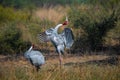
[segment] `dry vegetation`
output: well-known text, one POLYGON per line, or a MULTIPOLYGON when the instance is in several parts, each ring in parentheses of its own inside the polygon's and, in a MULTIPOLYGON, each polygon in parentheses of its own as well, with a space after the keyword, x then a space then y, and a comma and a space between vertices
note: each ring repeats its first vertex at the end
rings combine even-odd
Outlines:
POLYGON ((91 55, 77 56, 69 55, 69 57, 65 57, 64 60, 64 65, 60 70, 57 57, 53 58, 48 58, 50 57, 46 56, 47 57, 46 64, 42 66, 40 71, 37 73, 29 63, 22 57, 21 57, 14 59, 9 57, 8 60, 6 56, 0 56, 0 80, 119 80, 120 78, 120 64, 118 63, 120 59, 120 57, 115 58, 113 59, 112 57, 104 55, 95 55, 89 56, 91 55), (112 64, 108 61, 111 60, 114 62, 112 64), (116 64, 113 64, 114 63, 116 64))
POLYGON ((35 15, 41 19, 42 20, 47 19, 53 22, 55 22, 55 24, 58 24, 59 22, 63 17, 64 16, 66 16, 66 13, 70 7, 66 6, 67 7, 57 6, 55 7, 51 7, 47 8, 43 7, 44 8, 39 8, 35 13, 35 15))
MULTIPOLYGON (((46 64, 42 66, 41 70, 38 72, 36 72, 30 64, 22 57, 13 57, 4 56, 0 55, 0 80, 120 80, 120 56, 116 56, 102 55, 87 55, 77 56, 73 54, 71 55, 64 56, 64 64, 62 68, 60 69, 58 58, 58 55, 50 54, 52 55, 45 55, 46 57, 46 64)), ((32 15, 32 17, 38 17, 38 21, 30 23, 22 24, 24 23, 17 24, 17 26, 22 32, 22 36, 25 41, 31 41, 32 43, 36 43, 39 47, 40 45, 40 49, 43 49, 41 43, 39 46, 38 43, 36 41, 35 37, 32 36, 35 36, 37 34, 37 30, 39 32, 43 30, 43 26, 47 28, 52 26, 49 23, 44 25, 44 19, 50 21, 55 23, 53 24, 58 24, 67 13, 67 11, 71 8, 67 6, 66 7, 58 6, 55 7, 45 8, 38 8, 32 15), (39 19, 41 22, 43 19, 43 23, 42 25, 40 21, 39 23, 39 19)), ((77 29, 73 29, 75 36, 80 36, 82 32, 83 31, 81 31, 77 29)), ((49 45, 47 46, 45 46, 45 48, 47 47, 48 48, 55 51, 53 46, 49 45)), ((85 6, 80 6, 81 10, 85 10, 89 7, 85 6)), ((24 18, 20 18, 20 20, 22 19, 24 18)), ((114 43, 116 43, 115 41, 114 43)))

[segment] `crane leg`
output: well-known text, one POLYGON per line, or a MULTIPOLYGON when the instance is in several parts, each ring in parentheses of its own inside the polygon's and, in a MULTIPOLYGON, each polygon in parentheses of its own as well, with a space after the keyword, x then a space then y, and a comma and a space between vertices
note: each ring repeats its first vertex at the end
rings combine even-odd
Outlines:
POLYGON ((40 66, 36 66, 36 71, 38 72, 40 68, 40 66))
POLYGON ((60 68, 61 68, 63 64, 63 60, 62 55, 59 55, 59 56, 60 68))

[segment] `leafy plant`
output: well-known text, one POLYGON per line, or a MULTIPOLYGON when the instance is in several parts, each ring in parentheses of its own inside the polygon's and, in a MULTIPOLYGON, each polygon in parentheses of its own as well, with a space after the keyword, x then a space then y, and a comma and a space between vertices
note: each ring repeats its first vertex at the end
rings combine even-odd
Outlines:
MULTIPOLYGON (((77 29, 81 29, 81 32, 83 29, 83 33, 81 33, 85 36, 84 37, 80 37, 83 35, 78 35, 77 34, 76 39, 75 43, 76 43, 80 42, 78 43, 85 42, 81 44, 85 44, 87 43, 86 47, 88 48, 88 46, 91 50, 95 51, 93 50, 100 49, 102 46, 103 48, 103 37, 105 37, 107 32, 115 27, 119 17, 118 13, 117 15, 118 10, 110 10, 110 11, 109 15, 107 10, 107 13, 105 10, 107 9, 105 9, 102 7, 97 7, 100 9, 96 11, 98 12, 95 12, 96 10, 97 9, 92 7, 94 6, 90 6, 90 7, 84 10, 85 9, 71 9, 73 10, 69 12, 70 19, 72 24, 70 25, 77 29), (86 39, 81 39, 81 38, 85 38, 86 39), (80 41, 83 40, 85 41, 80 41)), ((75 47, 76 45, 74 44, 75 49, 74 47, 75 50, 77 48, 75 47)), ((81 48, 79 47, 78 47, 79 49, 81 48)))
POLYGON ((22 35, 21 31, 17 28, 16 28, 15 24, 11 24, 10 26, 6 25, 8 26, 4 26, 4 29, 3 26, 0 30, 0 45, 1 43, 0 48, 1 48, 0 53, 3 54, 11 54, 20 53, 21 51, 25 51, 23 49, 25 48, 22 48, 26 46, 26 44, 25 46, 26 42, 22 40, 21 35, 22 35))

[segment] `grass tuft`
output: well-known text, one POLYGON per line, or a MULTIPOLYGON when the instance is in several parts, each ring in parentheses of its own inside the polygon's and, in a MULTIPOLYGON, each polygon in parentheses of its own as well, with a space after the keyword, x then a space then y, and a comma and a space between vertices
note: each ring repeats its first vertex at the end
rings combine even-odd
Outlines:
MULTIPOLYGON (((41 71, 40 69, 39 72, 36 72, 33 67, 28 62, 23 60, 15 61, 16 60, 11 61, 7 60, 9 61, 1 62, 0 65, 0 80, 120 80, 120 64, 114 65, 105 64, 105 65, 100 64, 102 65, 92 64, 93 63, 89 64, 86 62, 91 61, 92 57, 95 61, 98 56, 86 56, 82 57, 73 57, 73 60, 76 60, 76 64, 74 61, 72 65, 64 65, 60 70, 60 66, 58 65, 59 64, 53 61, 58 59, 51 60, 51 59, 46 61, 46 64, 41 67, 41 71), (51 62, 53 63, 50 63, 51 62)), ((72 59, 72 56, 71 58, 67 58, 65 64, 72 62, 70 59, 72 59)))

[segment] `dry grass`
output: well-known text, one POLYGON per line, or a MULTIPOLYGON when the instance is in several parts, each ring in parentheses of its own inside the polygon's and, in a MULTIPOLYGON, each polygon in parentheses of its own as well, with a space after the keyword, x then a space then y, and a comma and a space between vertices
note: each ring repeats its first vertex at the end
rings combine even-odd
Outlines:
POLYGON ((120 64, 114 65, 105 64, 105 65, 101 63, 101 65, 93 64, 88 64, 89 61, 97 60, 96 61, 100 60, 104 60, 110 56, 96 55, 92 55, 94 56, 83 56, 65 57, 64 60, 64 68, 63 66, 60 70, 59 67, 57 56, 53 59, 50 58, 46 60, 46 64, 42 66, 41 70, 37 73, 33 68, 28 62, 23 59, 25 58, 20 58, 16 60, 3 60, 5 57, 6 56, 0 57, 1 62, 0 63, 0 80, 120 80, 120 64))
POLYGON ((33 17, 31 21, 31 23, 26 23, 22 24, 24 23, 20 23, 16 26, 20 29, 21 32, 22 30, 22 39, 25 41, 30 41, 34 43, 36 43, 36 40, 33 38, 36 38, 36 34, 38 31, 38 29, 40 33, 43 29, 44 32, 44 28, 42 27, 47 27, 51 26, 49 23, 50 20, 51 24, 53 21, 53 25, 55 22, 55 25, 61 22, 62 18, 65 18, 63 17, 67 15, 66 14, 69 9, 69 7, 68 6, 64 7, 60 6, 55 6, 57 7, 52 7, 48 8, 44 7, 43 8, 39 8, 33 12, 35 14, 32 14, 32 18, 33 17), (49 20, 48 22, 45 20, 49 20))
POLYGON ((57 25, 58 23, 63 17, 64 16, 66 15, 67 11, 69 8, 68 6, 64 7, 60 6, 55 6, 57 7, 43 8, 39 8, 35 13, 35 15, 41 19, 42 20, 47 19, 56 23, 57 25))
POLYGON ((18 27, 22 33, 22 39, 25 41, 31 41, 32 43, 32 37, 30 33, 28 28, 23 24, 21 24, 21 23, 17 25, 18 27))

